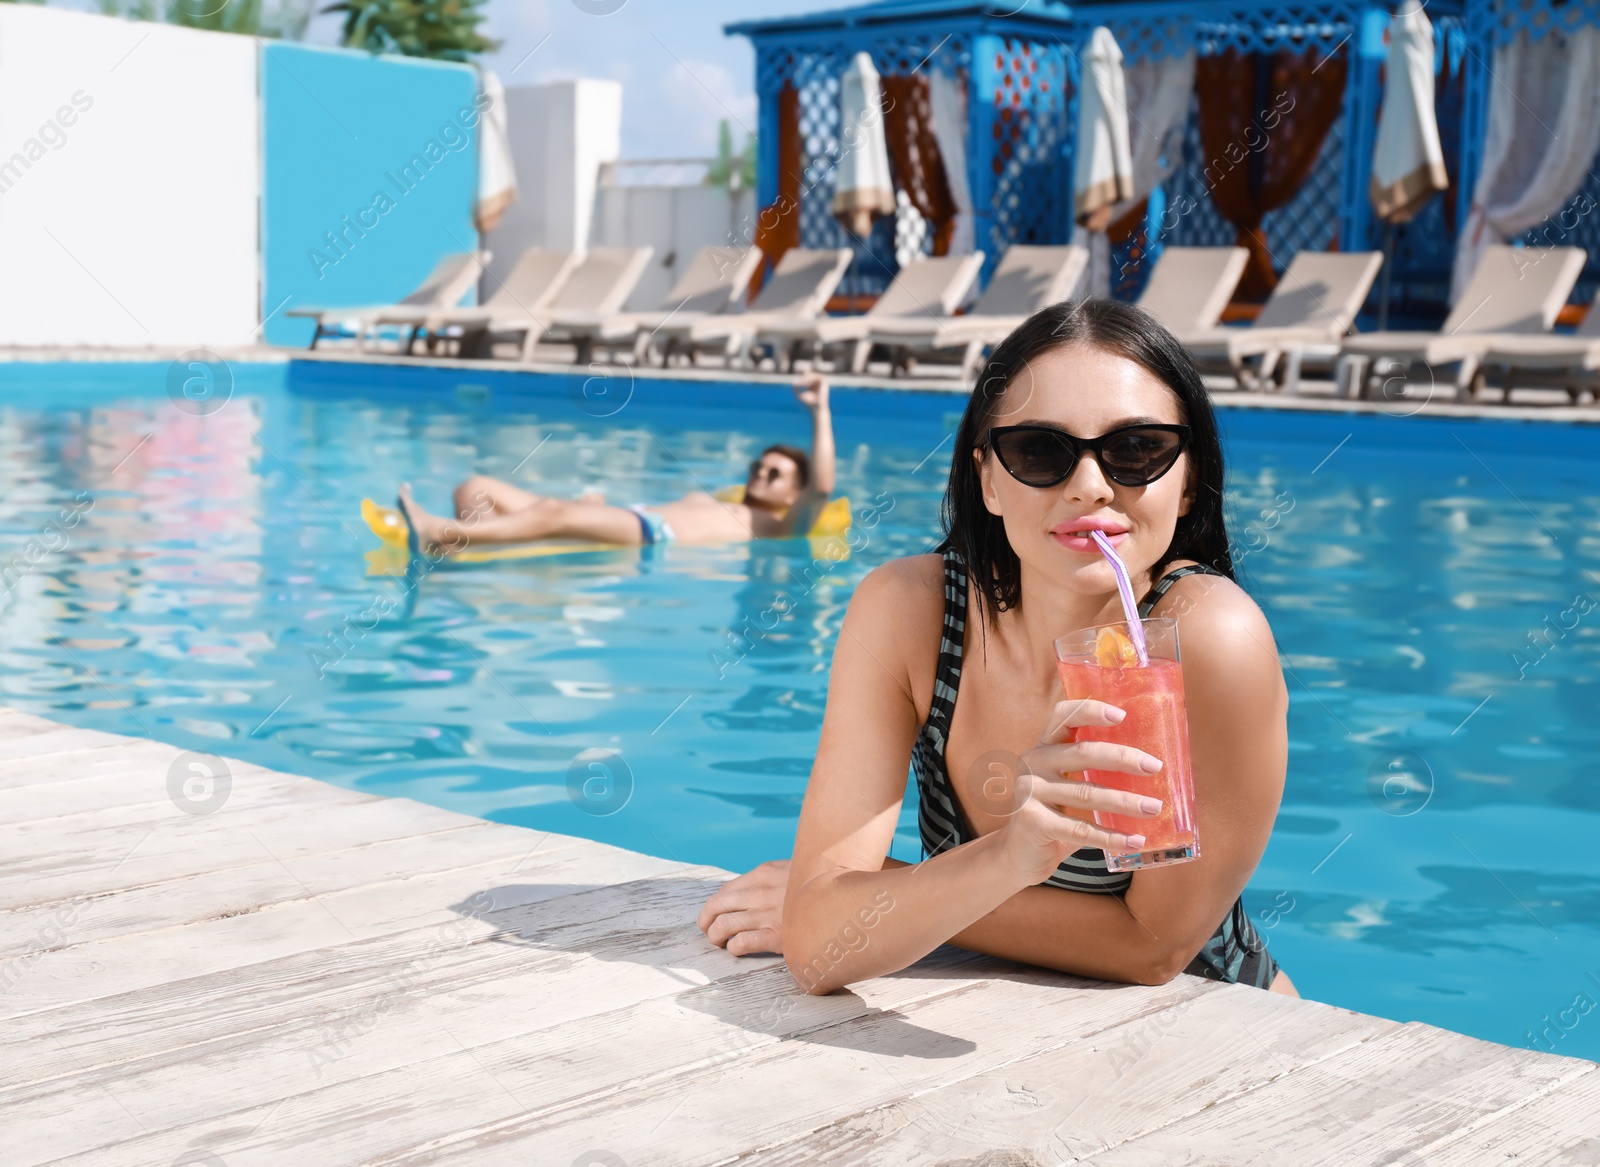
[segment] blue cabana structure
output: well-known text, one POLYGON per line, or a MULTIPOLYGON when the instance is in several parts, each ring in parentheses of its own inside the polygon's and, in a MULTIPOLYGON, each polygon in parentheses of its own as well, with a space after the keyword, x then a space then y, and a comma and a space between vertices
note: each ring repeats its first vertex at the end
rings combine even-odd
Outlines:
MULTIPOLYGON (((1246 243, 1253 255, 1240 298, 1260 300, 1297 250, 1375 248, 1381 237, 1367 193, 1380 99, 1388 8, 1349 0, 1294 4, 1247 0, 1133 0, 1076 5, 1043 0, 884 0, 860 7, 728 26, 754 42, 760 115, 757 240, 771 257, 789 246, 845 246, 852 242, 830 213, 832 161, 844 147, 838 112, 838 78, 855 52, 867 52, 884 78, 885 95, 907 94, 898 135, 913 144, 934 137, 952 196, 943 200, 926 177, 928 151, 897 144, 893 112, 888 120, 900 204, 859 246, 846 288, 860 294, 882 290, 903 257, 963 241, 988 253, 985 275, 1011 243, 1065 243, 1073 234, 1071 187, 1080 53, 1094 26, 1109 26, 1123 50, 1136 159, 1145 136, 1148 187, 1112 222, 1111 293, 1135 298, 1162 246, 1246 243), (963 132, 952 150, 949 115, 931 136, 909 108, 953 91, 960 96, 963 132)), ((1462 193, 1453 188, 1398 233, 1392 287, 1394 320, 1444 316, 1462 193)), ((1438 117, 1453 173, 1461 159, 1466 28, 1460 0, 1432 0, 1439 60, 1438 117)))
POLYGON ((1009 242, 1062 242, 1071 234, 1071 95, 1076 79, 1075 44, 1080 31, 1068 6, 1051 0, 883 0, 863 7, 730 25, 726 31, 749 36, 756 49, 756 88, 760 100, 757 239, 771 260, 790 246, 859 248, 844 288, 859 295, 880 292, 899 268, 894 254, 937 249, 939 229, 959 226, 969 243, 987 252, 989 271, 1009 242), (903 161, 926 164, 929 139, 937 144, 944 175, 910 194, 922 203, 880 220, 867 240, 853 241, 831 215, 834 163, 851 138, 839 114, 839 78, 856 52, 867 52, 883 78, 898 185, 905 186, 903 161), (897 124, 896 111, 916 120, 914 125, 897 124))
MULTIPOLYGON (((1111 231, 1116 252, 1114 295, 1135 296, 1163 245, 1246 245, 1252 253, 1239 298, 1259 302, 1298 250, 1367 250, 1379 247, 1381 231, 1367 195, 1382 87, 1388 8, 1354 1, 1297 5, 1170 1, 1150 3, 1110 3, 1077 8, 1080 21, 1107 24, 1123 46, 1126 69, 1151 68, 1194 54, 1194 92, 1169 174, 1152 193, 1143 222, 1111 231)), ((1447 192, 1397 235, 1391 294, 1393 317, 1445 315, 1455 237, 1455 215, 1447 192)), ((1446 156, 1453 160, 1461 107, 1462 18, 1459 4, 1436 0, 1428 8, 1436 30, 1437 111, 1446 156)))

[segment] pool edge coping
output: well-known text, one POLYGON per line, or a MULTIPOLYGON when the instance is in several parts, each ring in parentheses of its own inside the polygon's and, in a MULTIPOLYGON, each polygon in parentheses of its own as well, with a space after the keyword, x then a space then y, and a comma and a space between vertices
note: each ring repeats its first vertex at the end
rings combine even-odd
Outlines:
MULTIPOLYGON (((1407 402, 1405 408, 1396 409, 1382 402, 1217 388, 1214 384, 1207 387, 1215 408, 1409 418, 1416 417, 1600 425, 1600 406, 1540 405, 1438 401, 1407 402)), ((543 362, 450 358, 283 348, 278 346, 243 346, 205 351, 227 362, 290 366, 299 363, 481 373, 503 375, 570 376, 596 366, 543 362)), ((197 349, 173 345, 139 350, 66 346, 59 348, 0 348, 0 367, 28 364, 154 364, 171 361, 197 349)), ((626 372, 632 380, 778 386, 792 384, 793 375, 695 366, 662 368, 619 364, 598 367, 626 372)), ((834 388, 845 392, 898 393, 965 398, 972 392, 969 385, 944 378, 889 378, 830 373, 834 388)))

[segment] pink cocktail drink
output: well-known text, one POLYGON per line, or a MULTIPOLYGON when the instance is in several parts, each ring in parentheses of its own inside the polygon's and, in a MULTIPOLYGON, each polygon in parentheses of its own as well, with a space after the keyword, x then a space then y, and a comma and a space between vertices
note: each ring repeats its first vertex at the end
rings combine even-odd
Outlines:
POLYGON ((1126 718, 1116 726, 1076 728, 1073 740, 1113 742, 1133 746, 1163 761, 1163 769, 1152 775, 1094 770, 1084 771, 1086 781, 1162 800, 1162 810, 1154 818, 1095 811, 1095 824, 1109 831, 1146 836, 1142 850, 1126 854, 1106 854, 1110 871, 1128 871, 1191 860, 1200 856, 1195 820, 1190 750, 1182 673, 1177 652, 1176 622, 1168 618, 1142 621, 1149 663, 1140 666, 1124 622, 1080 631, 1056 640, 1058 667, 1068 699, 1092 698, 1125 710, 1126 718))

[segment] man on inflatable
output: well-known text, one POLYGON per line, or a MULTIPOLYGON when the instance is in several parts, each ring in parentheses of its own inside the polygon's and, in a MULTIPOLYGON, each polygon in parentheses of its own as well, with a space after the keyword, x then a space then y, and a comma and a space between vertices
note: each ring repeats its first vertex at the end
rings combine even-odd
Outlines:
POLYGON ((413 500, 408 483, 399 490, 399 504, 414 552, 432 558, 449 557, 486 544, 501 546, 559 540, 618 545, 666 543, 722 543, 812 534, 835 485, 835 453, 826 379, 812 372, 794 385, 797 398, 812 414, 813 433, 811 454, 789 445, 771 445, 754 460, 739 498, 694 491, 674 501, 653 505, 614 506, 589 493, 575 500, 538 495, 490 477, 475 474, 454 490, 455 517, 430 515, 413 500))

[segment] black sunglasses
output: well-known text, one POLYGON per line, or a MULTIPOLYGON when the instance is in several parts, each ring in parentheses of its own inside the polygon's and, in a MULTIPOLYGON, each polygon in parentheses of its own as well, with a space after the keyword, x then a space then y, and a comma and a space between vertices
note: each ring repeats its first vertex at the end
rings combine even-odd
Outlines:
POLYGON ((1008 473, 1019 482, 1038 489, 1056 486, 1072 475, 1083 452, 1092 452, 1106 476, 1120 485, 1134 487, 1145 486, 1160 478, 1171 469, 1193 435, 1188 425, 1140 424, 1115 429, 1091 440, 1078 437, 1056 428, 1038 425, 1020 425, 990 428, 986 441, 1008 473))
POLYGON ((763 462, 759 459, 751 461, 748 477, 756 477, 763 478, 770 483, 776 481, 782 471, 778 465, 767 465, 763 474, 763 462))

